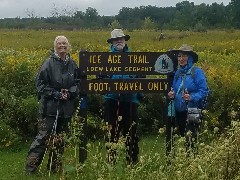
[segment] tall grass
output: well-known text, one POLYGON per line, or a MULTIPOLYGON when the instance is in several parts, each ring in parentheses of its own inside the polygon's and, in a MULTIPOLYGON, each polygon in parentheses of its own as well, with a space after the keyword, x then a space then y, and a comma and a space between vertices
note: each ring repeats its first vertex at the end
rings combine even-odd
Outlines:
POLYGON ((218 136, 218 138, 214 137, 214 141, 209 141, 209 143, 199 142, 199 152, 195 157, 193 156, 187 157, 184 146, 184 138, 178 138, 175 144, 175 155, 170 164, 166 163, 164 143, 164 139, 162 135, 147 137, 141 139, 140 144, 140 156, 138 164, 134 166, 125 165, 125 149, 120 147, 124 144, 119 143, 118 156, 118 162, 114 165, 108 164, 106 161, 106 152, 104 142, 99 141, 93 142, 89 142, 88 147, 88 160, 83 164, 72 167, 76 162, 74 158, 72 147, 67 148, 64 157, 64 173, 60 174, 49 174, 45 167, 46 161, 40 171, 35 175, 29 176, 25 176, 24 171, 24 166, 28 143, 19 152, 9 151, 1 151, 0 154, 1 159, 0 164, 0 170, 1 179, 74 179, 96 179, 100 180, 115 179, 123 180, 128 179, 142 179, 146 180, 165 179, 180 179, 184 180, 201 179, 207 180, 210 179, 240 179, 240 170, 240 127, 239 122, 235 122, 225 134, 219 135, 216 129, 215 133, 203 132, 200 136, 218 136))
MULTIPOLYGON (((139 163, 135 166, 128 166, 125 162, 125 154, 124 139, 118 145, 118 162, 113 166, 106 163, 106 154, 105 143, 100 141, 92 142, 88 142, 88 160, 83 164, 78 164, 75 155, 74 146, 70 145, 67 147, 64 156, 64 173, 60 175, 51 174, 50 178, 45 167, 46 161, 39 173, 30 177, 26 177, 24 173, 24 165, 29 143, 22 149, 17 152, 4 150, 0 151, 0 179, 116 179, 191 179, 240 179, 239 171, 240 167, 239 159, 239 128, 238 123, 232 124, 231 128, 226 131, 221 132, 228 132, 219 136, 218 129, 214 126, 226 127, 220 123, 230 124, 232 120, 230 117, 234 115, 237 121, 239 117, 239 106, 240 102, 239 95, 239 73, 240 65, 239 61, 240 49, 240 31, 210 31, 206 33, 200 33, 168 31, 164 32, 166 37, 163 41, 158 41, 159 32, 138 31, 126 32, 126 34, 130 34, 131 40, 127 43, 132 51, 147 51, 152 52, 165 51, 171 48, 177 48, 184 43, 194 45, 194 50, 199 54, 199 60, 198 64, 203 68, 206 73, 210 87, 213 91, 210 111, 206 113, 208 130, 203 131, 201 135, 202 139, 199 144, 199 153, 195 158, 191 156, 186 158, 183 138, 177 138, 175 149, 175 156, 172 160, 171 166, 166 164, 164 135, 145 137, 140 141, 140 150, 139 163), (215 130, 212 134, 209 130, 214 128, 215 130)), ((0 108, 5 112, 5 121, 8 120, 15 125, 18 121, 22 126, 23 122, 35 124, 30 120, 26 121, 27 117, 37 110, 28 107, 36 107, 37 100, 32 97, 28 97, 29 93, 34 91, 33 81, 33 77, 43 61, 48 55, 49 49, 53 48, 53 41, 55 36, 63 34, 67 36, 72 46, 71 54, 76 61, 78 61, 78 53, 81 48, 91 51, 109 51, 109 46, 106 42, 110 35, 110 32, 102 31, 60 31, 42 30, 38 31, 4 30, 0 30, 0 46, 2 47, 0 51, 1 73, 0 75, 2 87, 0 94, 1 102, 0 108), (18 99, 19 88, 25 90, 20 92, 26 95, 18 99)), ((0 135, 1 139, 0 144, 7 148, 15 143, 17 129, 8 128, 1 118, 0 125, 1 132, 0 135)))

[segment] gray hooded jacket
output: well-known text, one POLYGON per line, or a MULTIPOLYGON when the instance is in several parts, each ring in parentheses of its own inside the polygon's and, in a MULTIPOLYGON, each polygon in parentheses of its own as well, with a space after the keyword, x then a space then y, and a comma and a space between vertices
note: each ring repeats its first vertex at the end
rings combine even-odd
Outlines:
POLYGON ((66 61, 61 60, 55 53, 52 53, 49 59, 46 60, 41 67, 36 77, 35 81, 38 94, 40 98, 40 102, 39 113, 44 116, 56 116, 57 112, 57 109, 59 109, 59 116, 66 118, 71 117, 74 111, 74 107, 75 101, 79 91, 79 86, 77 83, 77 73, 78 69, 77 65, 73 59, 68 56, 66 61), (69 97, 68 100, 60 100, 60 95, 61 89, 67 89, 69 93, 69 97))

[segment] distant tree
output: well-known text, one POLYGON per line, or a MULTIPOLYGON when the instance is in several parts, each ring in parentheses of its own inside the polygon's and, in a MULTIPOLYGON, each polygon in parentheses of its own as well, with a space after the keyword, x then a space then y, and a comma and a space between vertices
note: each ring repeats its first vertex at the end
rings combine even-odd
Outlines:
POLYGON ((176 29, 181 30, 189 30, 193 28, 196 23, 195 18, 193 15, 194 13, 194 4, 192 1, 191 3, 187 1, 182 1, 181 3, 177 3, 176 6, 176 13, 174 18, 173 23, 176 29))
POLYGON ((89 7, 86 9, 85 16, 86 17, 90 19, 95 20, 98 18, 98 13, 96 9, 91 7, 89 7))
POLYGON ((58 8, 54 2, 52 9, 51 7, 51 12, 50 12, 52 17, 59 17, 61 15, 60 12, 59 6, 58 8))
POLYGON ((150 17, 146 17, 143 22, 143 24, 142 28, 146 30, 153 30, 157 28, 157 26, 154 22, 153 19, 152 21, 150 17))
POLYGON ((138 29, 141 28, 141 21, 142 21, 140 17, 139 16, 140 14, 136 12, 136 9, 129 8, 127 7, 123 7, 119 12, 117 16, 116 14, 116 18, 123 27, 124 28, 130 30, 134 29, 138 29))
POLYGON ((214 3, 213 2, 209 9, 207 13, 207 19, 209 24, 211 24, 211 26, 215 27, 219 27, 224 26, 225 23, 227 23, 226 10, 226 9, 223 4, 223 3, 220 4, 214 3))
POLYGON ((86 10, 84 18, 84 23, 85 27, 90 28, 91 28, 95 29, 100 27, 101 26, 100 21, 100 16, 98 14, 97 10, 94 8, 90 7, 89 6, 86 10))
POLYGON ((28 18, 21 19, 20 16, 17 21, 12 18, 7 18, 3 20, 0 20, 0 28, 31 28, 38 29, 42 27, 45 28, 56 29, 64 27, 64 29, 86 28, 91 29, 113 28, 120 27, 131 31, 135 29, 162 29, 191 30, 200 31, 211 28, 240 28, 240 0, 231 0, 228 6, 224 6, 222 2, 221 4, 213 3, 210 5, 203 3, 195 6, 193 2, 185 1, 176 4, 176 7, 169 7, 143 6, 133 8, 123 7, 116 16, 100 16, 95 8, 88 7, 85 12, 79 11, 75 9, 67 7, 60 8, 54 4, 51 10, 51 16, 46 18, 38 18, 34 10, 27 9, 26 12, 28 18))
POLYGON ((193 31, 198 32, 207 32, 206 26, 205 28, 199 21, 195 26, 193 30, 193 31))
POLYGON ((28 18, 37 18, 36 12, 32 9, 31 10, 27 8, 25 11, 27 15, 28 18))
POLYGON ((83 19, 85 15, 85 13, 81 11, 76 11, 73 16, 74 19, 83 19))
POLYGON ((113 22, 108 25, 109 29, 112 29, 110 30, 117 28, 122 28, 122 27, 118 20, 115 19, 113 22))
POLYGON ((109 26, 112 22, 116 20, 117 19, 113 16, 103 16, 99 19, 101 19, 101 23, 103 28, 106 29, 104 28, 109 28, 109 26))
MULTIPOLYGON (((196 21, 199 27, 200 26, 207 27, 209 26, 208 19, 208 12, 210 8, 209 5, 204 4, 206 3, 201 3, 200 5, 196 5, 194 8, 193 16, 194 16, 196 21)), ((196 28, 196 25, 195 26, 196 28)))
POLYGON ((230 4, 229 5, 231 13, 232 19, 232 24, 235 26, 233 27, 240 28, 240 0, 231 0, 230 4))

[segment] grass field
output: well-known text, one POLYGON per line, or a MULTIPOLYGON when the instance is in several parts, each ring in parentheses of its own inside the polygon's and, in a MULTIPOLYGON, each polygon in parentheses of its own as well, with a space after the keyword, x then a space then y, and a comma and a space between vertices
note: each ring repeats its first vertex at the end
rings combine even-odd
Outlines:
MULTIPOLYGON (((60 179, 60 175, 52 174, 49 178, 49 175, 45 165, 47 157, 42 165, 40 173, 36 175, 26 176, 24 171, 26 156, 30 144, 26 143, 17 151, 0 151, 0 180, 10 180, 41 179, 60 179)), ((102 166, 108 166, 105 160, 106 152, 104 144, 102 141, 97 141, 93 142, 89 142, 88 158, 81 173, 84 174, 84 177, 78 176, 79 179, 86 179, 87 175, 90 179, 89 175, 93 176, 93 174, 96 173, 94 176, 97 177, 97 171, 92 167, 97 166, 95 163, 99 163, 102 166)), ((154 156, 155 153, 159 154, 162 159, 162 164, 166 164, 165 163, 164 137, 160 136, 153 136, 147 137, 141 139, 139 144, 140 148, 140 158, 145 157, 149 157, 154 156)), ((121 162, 117 163, 122 167, 115 166, 121 169, 117 171, 125 171, 129 169, 125 164, 124 160, 125 160, 124 154, 122 152, 120 159, 121 162)), ((73 148, 67 148, 65 155, 65 159, 72 158, 74 154, 73 148)), ((70 179, 76 178, 76 172, 71 172, 70 179)), ((110 166, 109 172, 117 170, 111 170, 110 166)), ((65 168, 70 167, 67 164, 65 168)), ((136 164, 135 170, 138 166, 136 164)))
MULTIPOLYGON (((140 140, 140 153, 139 164, 132 168, 125 165, 125 157, 124 144, 120 144, 119 153, 119 161, 115 166, 111 166, 106 163, 106 155, 105 144, 101 141, 89 142, 88 147, 88 160, 81 166, 75 162, 73 147, 67 148, 64 158, 65 166, 63 171, 67 172, 63 175, 52 175, 49 177, 45 164, 45 160, 40 173, 29 177, 25 176, 24 169, 27 152, 31 142, 25 143, 19 149, 7 150, 11 145, 14 146, 19 143, 19 125, 24 124, 33 128, 36 120, 33 115, 37 110, 38 101, 35 98, 35 89, 33 81, 35 74, 41 65, 44 59, 48 57, 49 50, 53 48, 53 40, 58 35, 65 35, 70 40, 71 46, 71 55, 78 63, 79 59, 78 56, 79 50, 83 48, 90 52, 109 52, 109 45, 106 41, 110 35, 110 31, 103 30, 95 31, 64 31, 42 30, 37 31, 31 30, 0 30, 0 60, 1 64, 0 71, 0 144, 5 150, 0 151, 0 180, 29 179, 90 179, 94 180, 117 179, 122 180, 129 179, 133 180, 138 179, 148 180, 163 179, 184 179, 182 180, 202 179, 206 180, 213 179, 240 179, 240 154, 239 150, 240 138, 240 130, 232 129, 232 122, 239 120, 240 94, 240 65, 239 61, 240 51, 240 30, 227 30, 223 31, 213 30, 206 33, 169 31, 165 32, 166 39, 162 41, 158 41, 159 32, 153 31, 137 31, 125 32, 132 37, 128 42, 131 52, 155 52, 166 51, 171 48, 175 49, 184 43, 192 45, 199 56, 198 66, 202 68, 206 74, 209 86, 212 91, 211 99, 209 108, 206 112, 206 123, 204 133, 205 139, 200 144, 200 154, 195 158, 190 158, 186 159, 184 152, 185 150, 180 142, 177 151, 173 166, 169 169, 165 167, 165 157, 164 135, 145 137, 140 140), (221 138, 218 130, 223 133, 221 138), (208 143, 209 139, 214 140, 208 143)), ((154 111, 159 107, 152 107, 154 111)), ((158 117, 157 122, 162 117, 158 117)), ((152 116, 146 116, 148 119, 152 116)), ((95 122, 93 118, 91 122, 95 122)))

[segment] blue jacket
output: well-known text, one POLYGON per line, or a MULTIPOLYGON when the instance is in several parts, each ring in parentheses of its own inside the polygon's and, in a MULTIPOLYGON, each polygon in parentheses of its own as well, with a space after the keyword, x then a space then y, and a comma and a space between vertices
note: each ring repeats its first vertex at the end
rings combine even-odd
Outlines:
MULTIPOLYGON (((143 95, 139 93, 120 93, 122 94, 108 93, 110 94, 105 94, 104 97, 105 100, 110 99, 111 99, 127 102, 132 102, 139 103, 139 98, 142 98, 143 95)), ((112 79, 123 79, 136 78, 136 76, 134 75, 113 75, 109 77, 112 79)), ((129 47, 128 49, 127 44, 124 49, 124 52, 129 52, 129 47)), ((116 52, 112 45, 110 47, 111 52, 116 52)))
POLYGON ((205 75, 202 69, 200 68, 195 67, 193 76, 190 72, 193 67, 193 61, 191 56, 189 56, 188 63, 187 65, 178 69, 175 74, 173 83, 173 87, 175 94, 174 102, 175 106, 175 110, 179 112, 185 111, 187 110, 187 106, 190 107, 199 107, 199 105, 203 99, 207 96, 208 92, 207 84, 205 75), (190 100, 191 101, 187 102, 183 99, 183 94, 186 89, 190 95, 190 100), (184 81, 182 80, 185 79, 184 81))

